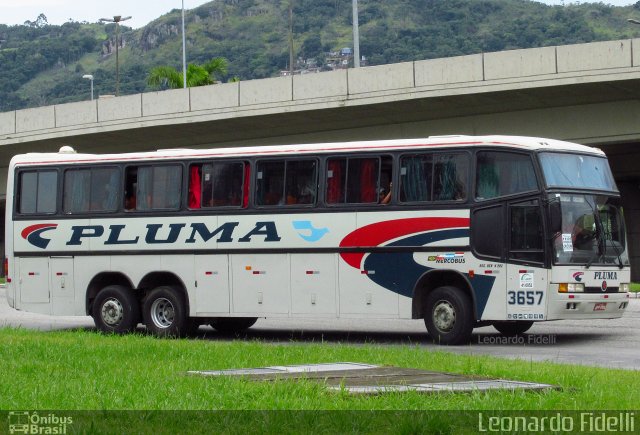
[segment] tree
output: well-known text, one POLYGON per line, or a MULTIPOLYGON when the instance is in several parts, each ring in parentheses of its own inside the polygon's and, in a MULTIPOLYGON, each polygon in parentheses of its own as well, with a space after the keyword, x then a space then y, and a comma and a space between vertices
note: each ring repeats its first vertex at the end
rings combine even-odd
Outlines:
MULTIPOLYGON (((228 63, 226 59, 221 57, 217 57, 204 64, 188 64, 187 69, 187 87, 194 87, 207 85, 217 83, 216 77, 226 75, 227 71, 228 63)), ((170 66, 159 66, 153 68, 148 75, 147 82, 151 87, 160 87, 165 86, 172 89, 182 88, 184 83, 182 72, 170 66)))

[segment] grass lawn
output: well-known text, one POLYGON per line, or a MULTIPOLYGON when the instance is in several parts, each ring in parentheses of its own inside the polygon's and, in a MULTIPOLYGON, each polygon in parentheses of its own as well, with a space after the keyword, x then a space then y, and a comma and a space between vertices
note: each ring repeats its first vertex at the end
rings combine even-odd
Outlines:
MULTIPOLYGON (((457 355, 416 346, 343 345, 334 343, 276 344, 244 340, 224 341, 202 340, 163 340, 141 335, 106 336, 90 331, 43 332, 5 328, 0 330, 0 410, 245 410, 314 411, 300 414, 294 419, 297 425, 321 415, 336 415, 327 419, 328 431, 343 430, 359 418, 371 425, 369 413, 333 413, 329 411, 391 411, 566 410, 621 410, 637 408, 640 388, 640 375, 632 371, 500 359, 484 356, 457 355), (426 369, 559 385, 562 390, 539 392, 518 392, 494 391, 485 393, 443 394, 396 393, 373 396, 357 396, 325 390, 322 385, 309 381, 255 382, 240 378, 217 377, 208 378, 185 375, 186 370, 205 370, 346 361, 426 369)), ((436 413, 437 421, 417 428, 441 429, 453 424, 462 424, 455 414, 436 413)), ((187 412, 178 419, 193 420, 187 412)), ((408 423, 407 432, 415 432, 413 425, 408 423)), ((149 417, 142 424, 149 425, 149 417)))

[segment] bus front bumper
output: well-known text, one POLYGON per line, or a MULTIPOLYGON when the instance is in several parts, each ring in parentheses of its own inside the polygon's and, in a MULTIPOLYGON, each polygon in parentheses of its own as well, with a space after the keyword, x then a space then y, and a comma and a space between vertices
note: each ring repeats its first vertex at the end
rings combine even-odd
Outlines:
POLYGON ((578 319, 597 319, 618 318, 622 316, 629 303, 629 297, 628 293, 609 293, 605 294, 587 293, 562 293, 555 295, 549 299, 547 320, 578 319))

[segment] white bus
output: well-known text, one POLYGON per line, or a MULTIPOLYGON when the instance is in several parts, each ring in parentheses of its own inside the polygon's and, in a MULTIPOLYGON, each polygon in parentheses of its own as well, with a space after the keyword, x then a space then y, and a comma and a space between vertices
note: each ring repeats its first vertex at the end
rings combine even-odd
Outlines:
POLYGON ((423 139, 197 150, 185 149, 111 155, 79 154, 65 146, 59 153, 33 153, 15 156, 9 167, 6 217, 7 293, 9 305, 19 310, 54 315, 91 315, 102 332, 126 333, 141 323, 158 336, 183 336, 204 323, 227 333, 250 327, 260 317, 422 319, 435 342, 455 345, 469 340, 474 327, 492 325, 504 335, 522 334, 535 322, 560 319, 619 318, 627 306, 630 271, 620 197, 603 151, 590 147, 547 139, 499 136, 448 136, 423 139))

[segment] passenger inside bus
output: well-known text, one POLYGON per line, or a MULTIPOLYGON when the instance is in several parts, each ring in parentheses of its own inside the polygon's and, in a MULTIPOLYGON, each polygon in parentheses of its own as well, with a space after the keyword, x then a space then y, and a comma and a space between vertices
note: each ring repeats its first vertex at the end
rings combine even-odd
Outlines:
POLYGON ((380 189, 380 199, 379 197, 380 203, 385 205, 390 203, 391 199, 392 191, 392 184, 390 181, 388 191, 383 188, 380 189))

